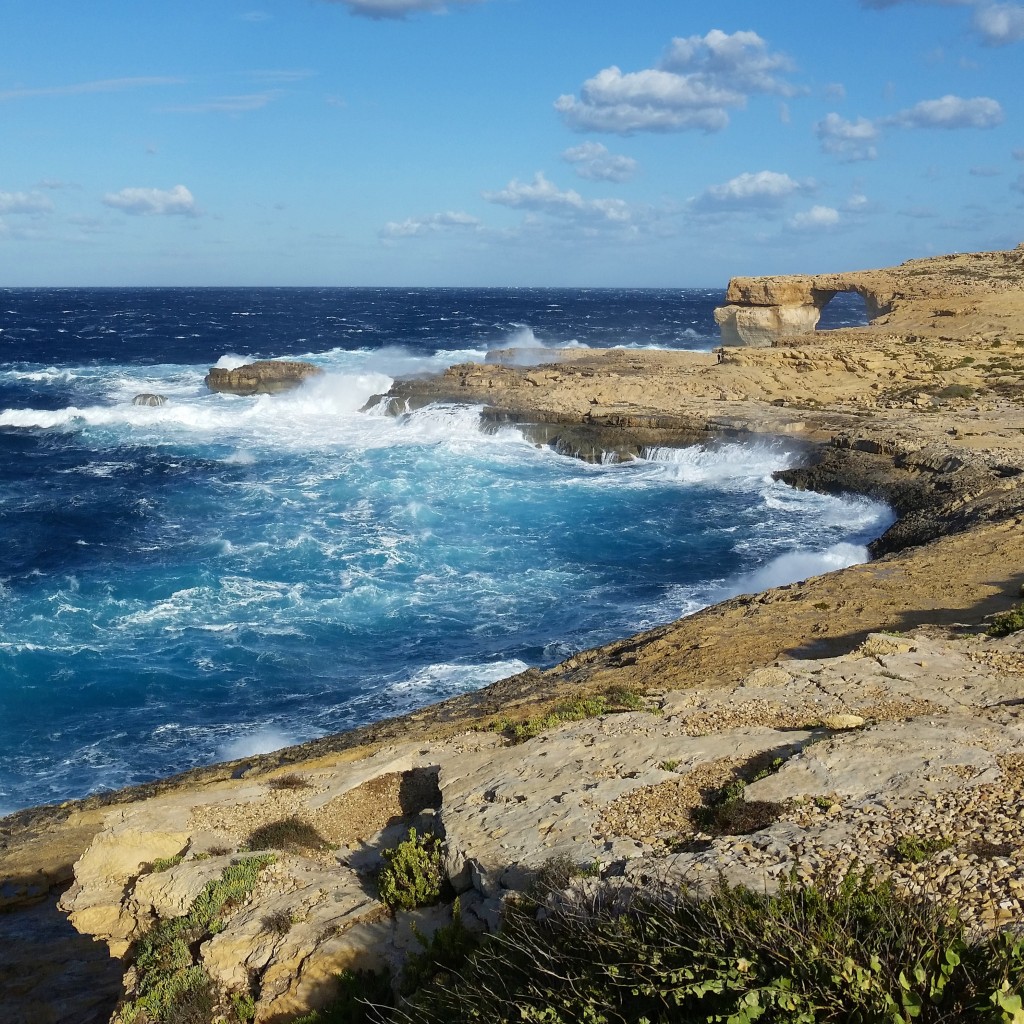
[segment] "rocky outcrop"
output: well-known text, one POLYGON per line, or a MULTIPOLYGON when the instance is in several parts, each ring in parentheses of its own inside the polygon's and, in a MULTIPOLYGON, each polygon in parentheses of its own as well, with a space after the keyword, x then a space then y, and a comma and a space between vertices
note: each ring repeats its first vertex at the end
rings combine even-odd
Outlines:
POLYGON ((132 405, 141 406, 160 407, 166 404, 167 400, 165 396, 149 393, 141 393, 133 397, 132 405))
POLYGON ((1024 245, 1010 252, 963 254, 910 261, 892 269, 832 274, 732 278, 728 286, 725 305, 714 311, 724 345, 764 347, 788 342, 815 329, 822 310, 840 291, 858 293, 864 300, 868 320, 873 322, 894 313, 910 312, 927 317, 957 317, 980 311, 966 299, 986 299, 1019 289, 1024 267, 1024 245))
POLYGON ((286 813, 315 825, 328 840, 329 852, 278 849, 255 889, 194 952, 198 963, 223 994, 253 994, 256 1024, 284 1021, 330 1001, 339 970, 389 967, 396 978, 416 941, 451 920, 451 904, 395 914, 378 900, 373 880, 384 850, 397 844, 411 822, 444 838, 448 877, 467 926, 481 931, 499 928, 505 901, 530 887, 539 870, 554 860, 590 866, 620 884, 678 876, 697 888, 721 878, 769 891, 794 870, 804 879, 866 863, 906 891, 956 899, 971 929, 992 930, 1024 913, 1024 863, 1010 853, 1024 848, 1024 822, 1011 809, 1024 797, 1024 634, 1002 639, 937 637, 871 634, 851 653, 834 659, 788 659, 749 670, 730 686, 668 689, 643 707, 552 728, 518 746, 493 731, 470 732, 427 743, 403 739, 361 759, 320 760, 296 774, 227 783, 210 792, 168 795, 113 813, 76 866, 76 884, 66 903, 77 928, 104 939, 118 952, 157 921, 183 916, 206 884, 246 855, 252 828, 286 813), (710 832, 696 813, 709 791, 737 780, 748 783, 741 799, 766 818, 710 832), (398 796, 415 780, 429 777, 439 781, 440 800, 410 816, 398 796), (896 846, 906 836, 941 837, 940 854, 922 863, 907 863, 896 846), (182 859, 153 864, 174 849, 182 859))
POLYGON ((243 396, 258 394, 274 394, 294 389, 307 380, 323 373, 322 369, 306 362, 279 360, 262 360, 232 369, 212 367, 204 380, 206 385, 212 391, 243 396))

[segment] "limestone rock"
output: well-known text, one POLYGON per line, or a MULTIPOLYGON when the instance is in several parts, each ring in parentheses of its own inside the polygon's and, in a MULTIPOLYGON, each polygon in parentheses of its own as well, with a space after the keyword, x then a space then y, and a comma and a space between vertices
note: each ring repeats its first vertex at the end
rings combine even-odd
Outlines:
POLYGON ((283 360, 263 360, 232 369, 212 367, 204 380, 211 391, 244 396, 259 394, 274 394, 294 389, 310 378, 323 374, 322 369, 306 362, 283 360))

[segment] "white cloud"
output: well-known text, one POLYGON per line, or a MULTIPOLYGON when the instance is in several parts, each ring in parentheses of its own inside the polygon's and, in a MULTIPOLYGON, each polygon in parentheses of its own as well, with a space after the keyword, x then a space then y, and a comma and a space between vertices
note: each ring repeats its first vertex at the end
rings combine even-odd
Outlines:
POLYGON ((479 229, 482 223, 476 218, 464 212, 448 211, 421 218, 409 218, 400 222, 388 222, 379 233, 380 237, 391 239, 419 236, 438 232, 445 229, 479 229))
POLYGON ((819 205, 815 205, 809 210, 797 213, 788 221, 791 229, 805 231, 827 229, 836 226, 840 221, 840 214, 835 208, 819 205))
POLYGON ((744 107, 750 95, 772 93, 790 97, 800 92, 782 76, 793 69, 790 59, 769 49, 766 42, 754 32, 742 31, 729 35, 716 28, 703 37, 675 38, 657 67, 625 73, 617 66, 605 68, 582 84, 579 98, 569 94, 560 96, 554 105, 569 126, 580 131, 592 130, 629 134, 639 131, 720 130, 729 123, 729 111, 744 107))
POLYGON ((166 85, 180 85, 185 83, 185 79, 166 77, 138 77, 98 80, 70 85, 33 88, 22 88, 4 91, 0 91, 0 102, 26 98, 77 95, 127 91, 132 89, 166 85))
POLYGON ((755 173, 747 172, 739 175, 722 184, 712 185, 693 201, 694 208, 705 211, 719 210, 771 208, 780 206, 792 195, 813 190, 815 186, 812 181, 800 182, 783 173, 765 170, 755 173))
POLYGON ((833 111, 816 124, 814 130, 824 152, 837 156, 845 162, 855 162, 863 160, 874 160, 877 156, 876 142, 879 136, 879 131, 875 123, 861 116, 854 121, 846 120, 833 111))
POLYGON ((633 219, 635 210, 630 204, 620 199, 610 198, 587 200, 573 189, 561 190, 544 176, 543 172, 538 172, 532 182, 527 183, 514 179, 502 190, 483 193, 483 198, 490 202, 509 207, 541 212, 557 216, 625 224, 633 219))
POLYGON ((993 46, 1001 46, 1024 40, 1024 6, 1016 3, 1000 3, 980 6, 975 12, 973 20, 974 27, 986 44, 993 46))
POLYGON ((351 14, 377 19, 403 19, 410 13, 429 12, 444 12, 449 4, 468 4, 480 2, 479 0, 431 0, 326 0, 331 3, 338 3, 348 8, 351 14))
POLYGON ((53 210, 53 204, 49 198, 37 192, 28 193, 22 192, 0 192, 0 214, 36 214, 49 212, 53 210))
POLYGON ((951 94, 938 99, 923 101, 884 120, 884 124, 906 128, 940 128, 945 129, 978 128, 982 129, 991 128, 1001 123, 1005 117, 998 101, 987 97, 965 99, 951 94))
POLYGON ((578 176, 590 180, 624 182, 634 178, 639 166, 636 160, 630 157, 611 153, 604 145, 594 142, 586 142, 578 146, 567 149, 562 153, 562 158, 573 166, 578 176))
POLYGON ((103 197, 104 204, 132 215, 171 215, 198 216, 199 211, 194 198, 188 188, 183 185, 177 185, 168 190, 152 188, 125 188, 115 193, 109 193, 103 197))

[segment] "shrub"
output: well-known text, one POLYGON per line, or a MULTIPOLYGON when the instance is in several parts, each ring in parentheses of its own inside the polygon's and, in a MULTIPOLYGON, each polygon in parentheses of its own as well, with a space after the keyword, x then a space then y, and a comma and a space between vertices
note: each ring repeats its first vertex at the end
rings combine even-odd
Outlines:
POLYGON ((409 995, 429 984, 447 984, 451 978, 466 962, 469 956, 480 945, 480 936, 466 927, 462 921, 460 901, 457 897, 453 904, 451 921, 440 928, 428 939, 413 924, 413 931, 422 948, 421 952, 409 954, 403 969, 400 988, 402 994, 409 995))
POLYGON ((701 1021, 863 1024, 936 1024, 940 1022, 1010 1024, 1021 1011, 1018 991, 1024 979, 1024 941, 1004 935, 971 945, 957 914, 897 895, 892 887, 867 875, 852 874, 807 888, 787 881, 775 895, 722 885, 708 898, 649 892, 629 904, 621 892, 610 892, 604 900, 556 909, 542 922, 523 914, 509 914, 503 931, 482 944, 457 975, 429 985, 412 997, 407 1011, 385 1018, 429 1024, 511 1020, 551 1024, 670 1024, 701 1021))
POLYGON ((893 849, 897 860, 916 864, 925 862, 938 853, 948 849, 953 845, 950 840, 939 837, 931 837, 921 838, 914 836, 903 836, 896 842, 893 849))
POLYGON ((433 904, 439 901, 445 880, 440 842, 435 836, 428 834, 419 837, 415 828, 410 828, 407 839, 398 844, 394 849, 383 851, 384 864, 378 876, 378 886, 381 901, 393 910, 402 909, 408 910, 433 904))
POLYGON ((338 995, 328 1006, 295 1019, 291 1024, 366 1024, 380 1020, 380 1016, 373 1008, 383 1009, 393 1006, 393 995, 389 976, 385 973, 345 970, 336 976, 338 995))
POLYGON ((312 784, 308 780, 296 773, 290 773, 285 775, 276 777, 267 781, 268 788, 276 790, 296 790, 312 788, 312 784))
POLYGON ((1007 636, 1024 628, 1024 602, 1021 602, 1006 612, 998 613, 993 616, 987 631, 988 635, 994 637, 1007 636))
POLYGON ((967 385, 959 384, 951 384, 944 387, 936 393, 935 397, 939 399, 969 399, 974 396, 975 392, 973 388, 967 385))
POLYGON ((184 916, 157 922, 138 942, 134 951, 134 964, 137 976, 136 997, 125 1004, 120 1012, 123 1024, 208 1024, 215 1004, 213 984, 203 968, 194 963, 193 951, 203 940, 223 929, 225 915, 252 892, 262 868, 274 860, 273 854, 244 859, 227 867, 218 878, 207 883, 184 916))
MULTIPOLYGON (((785 805, 776 802, 745 799, 746 783, 741 779, 737 779, 706 795, 703 805, 693 809, 690 815, 694 828, 713 836, 750 834, 766 827, 776 821, 783 810, 785 805)), ((770 766, 754 777, 763 778, 772 773, 770 766)))
POLYGON ((180 853, 170 857, 164 858, 159 858, 153 862, 150 868, 151 873, 160 873, 171 869, 179 864, 183 860, 184 854, 180 853))
POLYGON ((247 844, 251 850, 274 849, 297 853, 322 852, 332 849, 331 845, 314 826, 295 816, 261 825, 250 834, 247 844))

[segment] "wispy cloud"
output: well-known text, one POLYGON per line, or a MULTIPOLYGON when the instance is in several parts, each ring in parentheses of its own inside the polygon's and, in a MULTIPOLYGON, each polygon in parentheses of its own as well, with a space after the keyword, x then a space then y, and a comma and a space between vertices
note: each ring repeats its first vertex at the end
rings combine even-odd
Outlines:
POLYGON ((970 25, 986 46, 1004 46, 1024 40, 1024 5, 1014 2, 993 2, 989 0, 860 0, 861 7, 880 10, 904 5, 966 7, 974 9, 970 25))
POLYGON ((199 210, 191 191, 185 185, 177 185, 170 189, 164 190, 153 188, 124 188, 115 193, 108 193, 103 198, 103 204, 131 215, 177 215, 194 217, 199 215, 199 210))
POLYGON ((880 133, 876 123, 860 116, 854 121, 845 119, 833 111, 816 124, 814 130, 824 152, 837 156, 844 162, 854 162, 866 160, 874 160, 877 156, 876 142, 880 133))
POLYGON ((303 81, 316 76, 319 73, 311 69, 268 69, 246 72, 245 76, 261 82, 285 84, 303 81))
POLYGON ((173 77, 136 77, 98 80, 68 85, 13 89, 0 92, 0 102, 37 97, 51 97, 120 92, 152 87, 181 85, 186 84, 186 79, 173 77))
POLYGON ((586 199, 574 189, 561 190, 542 173, 538 171, 532 182, 524 182, 514 179, 503 189, 495 191, 485 191, 482 196, 487 201, 504 206, 541 212, 561 217, 612 222, 622 224, 631 220, 634 214, 633 207, 623 200, 614 198, 586 199))
POLYGON ((350 13, 377 20, 388 19, 403 19, 410 14, 428 12, 438 13, 443 12, 450 6, 462 6, 480 2, 482 0, 326 0, 326 2, 339 4, 349 9, 350 13))
POLYGON ((283 93, 279 90, 268 90, 263 92, 215 97, 209 100, 188 104, 174 105, 163 108, 165 112, 180 113, 229 113, 233 114, 249 112, 264 108, 283 93))
POLYGON ((450 229, 475 230, 481 227, 479 219, 463 212, 447 211, 420 218, 409 218, 400 222, 388 222, 379 233, 380 238, 395 239, 433 234, 450 229))
POLYGON ((566 93, 554 105, 568 126, 581 131, 603 131, 629 134, 640 131, 675 131, 686 130, 719 131, 729 123, 729 111, 744 107, 750 95, 770 93, 788 97, 801 91, 784 77, 795 69, 789 57, 772 51, 758 34, 749 30, 728 34, 716 28, 705 35, 674 39, 656 67, 625 73, 616 65, 603 69, 581 86, 579 98, 566 93))
POLYGON ((0 214, 38 214, 53 211, 53 202, 47 197, 37 192, 28 193, 22 192, 0 192, 0 214))
POLYGON ((562 153, 562 158, 571 165, 580 177, 590 180, 624 182, 632 179, 637 172, 639 166, 636 160, 630 157, 611 153, 604 145, 594 142, 586 142, 578 146, 567 149, 562 153))

